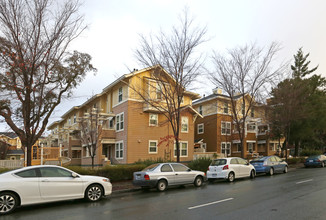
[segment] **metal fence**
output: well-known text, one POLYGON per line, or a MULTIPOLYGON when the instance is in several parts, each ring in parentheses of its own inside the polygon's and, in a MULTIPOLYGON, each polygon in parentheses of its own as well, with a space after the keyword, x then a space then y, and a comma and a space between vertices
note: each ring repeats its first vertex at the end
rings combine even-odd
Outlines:
POLYGON ((0 160, 0 167, 3 168, 7 168, 11 169, 20 168, 24 166, 24 161, 22 160, 0 160))

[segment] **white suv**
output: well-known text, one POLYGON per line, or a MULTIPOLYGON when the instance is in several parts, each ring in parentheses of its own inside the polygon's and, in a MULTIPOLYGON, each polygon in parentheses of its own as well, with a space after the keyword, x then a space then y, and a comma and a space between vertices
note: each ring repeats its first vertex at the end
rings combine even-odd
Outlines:
POLYGON ((247 177, 254 178, 256 173, 254 166, 250 164, 245 160, 241 158, 235 157, 231 157, 229 158, 225 158, 217 159, 213 160, 208 169, 207 174, 207 178, 209 181, 213 181, 217 179, 226 179, 230 182, 233 182, 235 178, 242 178, 247 177))

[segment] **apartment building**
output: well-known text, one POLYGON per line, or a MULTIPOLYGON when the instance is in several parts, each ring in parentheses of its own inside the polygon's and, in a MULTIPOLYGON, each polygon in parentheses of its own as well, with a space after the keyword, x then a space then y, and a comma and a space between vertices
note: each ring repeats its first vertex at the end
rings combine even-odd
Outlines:
POLYGON ((242 149, 246 158, 255 157, 259 155, 272 155, 278 153, 279 149, 279 144, 283 144, 283 140, 274 140, 270 132, 268 121, 266 119, 265 110, 265 106, 254 102, 250 110, 248 104, 251 99, 248 95, 244 96, 246 100, 243 105, 242 95, 233 96, 234 105, 232 105, 231 100, 227 95, 224 95, 221 89, 214 89, 212 94, 202 98, 194 102, 193 106, 199 113, 203 115, 203 118, 198 118, 195 123, 195 148, 199 151, 213 152, 222 156, 241 156, 242 149), (248 112, 245 124, 244 132, 243 149, 241 147, 241 143, 239 133, 234 119, 235 115, 232 106, 235 106, 238 117, 248 112))
MULTIPOLYGON (((99 134, 98 147, 96 151, 95 165, 101 165, 109 163, 116 164, 120 164, 133 163, 139 160, 152 159, 160 158, 170 160, 176 160, 176 151, 173 139, 169 139, 173 134, 172 129, 165 116, 143 99, 146 95, 164 108, 168 104, 162 99, 157 80, 152 75, 169 74, 159 66, 155 66, 148 68, 134 71, 121 77, 103 89, 101 93, 94 96, 81 105, 73 107, 62 116, 62 120, 53 123, 47 128, 51 131, 50 140, 51 146, 61 146, 63 155, 72 159, 71 163, 77 165, 90 165, 91 159, 86 146, 76 134, 81 130, 79 120, 86 115, 91 114, 94 109, 98 110, 102 117, 101 128, 99 134)), ((202 117, 196 110, 192 108, 192 100, 200 98, 198 94, 187 91, 183 91, 184 95, 182 101, 180 133, 180 161, 189 161, 193 159, 194 143, 194 124, 196 119, 202 117)), ((172 77, 170 81, 165 81, 164 84, 174 84, 172 77)))
MULTIPOLYGON (((6 150, 5 157, 6 160, 19 160, 24 158, 24 153, 22 149, 22 146, 20 138, 13 132, 0 132, 0 141, 4 143, 8 146, 8 149, 6 150)), ((5 152, 0 152, 0 153, 4 153, 5 152)), ((2 156, 1 158, 3 158, 2 156)))

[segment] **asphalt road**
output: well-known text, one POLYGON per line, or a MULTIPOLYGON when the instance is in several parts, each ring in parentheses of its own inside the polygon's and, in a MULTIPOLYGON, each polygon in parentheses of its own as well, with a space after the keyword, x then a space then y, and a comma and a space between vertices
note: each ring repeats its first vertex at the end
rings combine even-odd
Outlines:
POLYGON ((260 175, 253 180, 249 179, 236 180, 233 184, 223 181, 218 181, 214 183, 208 183, 198 189, 191 185, 183 187, 178 187, 170 188, 164 192, 158 192, 154 190, 133 192, 116 194, 100 201, 96 203, 90 203, 79 200, 64 202, 29 206, 20 208, 10 215, 4 216, 0 216, 0 220, 24 219, 25 220, 49 220, 53 219, 68 220, 74 220, 91 219, 95 220, 104 219, 109 220, 114 219, 163 219, 167 220, 180 219, 261 219, 326 219, 326 168, 312 168, 306 169, 302 168, 285 174, 277 174, 273 176, 260 175))

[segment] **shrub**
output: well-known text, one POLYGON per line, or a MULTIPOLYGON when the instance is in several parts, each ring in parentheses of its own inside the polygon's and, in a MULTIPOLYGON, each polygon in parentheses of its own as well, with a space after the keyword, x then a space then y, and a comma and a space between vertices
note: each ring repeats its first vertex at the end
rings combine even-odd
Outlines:
POLYGON ((209 158, 203 157, 204 158, 199 158, 190 162, 188 165, 191 169, 200 171, 205 172, 207 171, 207 169, 211 163, 213 161, 209 158))
POLYGON ((156 163, 160 163, 169 162, 171 162, 163 159, 164 158, 151 159, 153 158, 149 159, 141 160, 141 159, 134 163, 134 164, 139 165, 145 165, 146 167, 156 163))
POLYGON ((287 161, 288 164, 294 164, 303 163, 305 159, 304 157, 299 157, 295 158, 288 158, 287 161))
POLYGON ((318 150, 310 149, 305 149, 301 151, 300 156, 306 156, 321 155, 322 153, 322 151, 318 150))

